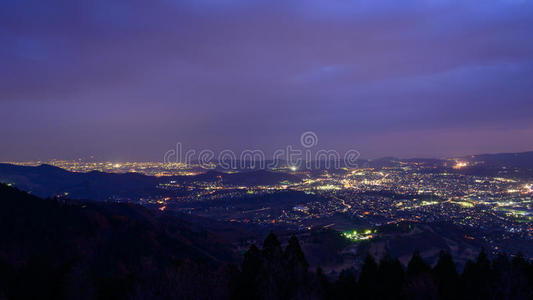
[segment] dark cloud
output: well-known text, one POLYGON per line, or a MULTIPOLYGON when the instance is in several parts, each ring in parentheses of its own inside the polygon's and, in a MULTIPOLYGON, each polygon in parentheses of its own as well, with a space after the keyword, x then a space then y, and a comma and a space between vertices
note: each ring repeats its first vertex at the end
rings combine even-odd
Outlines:
POLYGON ((379 155, 426 156, 483 152, 531 150, 533 96, 533 5, 526 1, 440 1, 436 0, 386 1, 297 0, 283 1, 194 0, 68 1, 7 0, 0 3, 0 134, 10 145, 0 148, 0 160, 84 156, 95 153, 103 158, 158 159, 166 149, 179 142, 195 147, 231 148, 260 147, 268 151, 287 144, 297 144, 300 132, 314 130, 320 135, 321 146, 338 149, 357 148, 366 158, 379 155))

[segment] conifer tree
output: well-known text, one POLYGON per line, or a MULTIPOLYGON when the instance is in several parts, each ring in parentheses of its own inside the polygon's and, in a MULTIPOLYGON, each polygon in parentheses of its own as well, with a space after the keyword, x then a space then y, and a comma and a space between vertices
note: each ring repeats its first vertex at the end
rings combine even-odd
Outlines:
POLYGON ((282 263, 282 255, 283 253, 281 245, 275 234, 271 232, 264 241, 261 253, 264 260, 264 267, 263 272, 261 275, 261 282, 262 287, 260 289, 262 293, 262 297, 266 299, 281 299, 285 292, 284 290, 286 285, 286 271, 282 263))
POLYGON ((358 280, 358 284, 360 289, 360 294, 363 299, 368 299, 375 298, 377 293, 377 278, 378 266, 375 261, 374 257, 369 254, 368 253, 363 264, 360 275, 358 280))
POLYGON ((441 251, 439 254, 439 258, 435 266, 432 271, 433 277, 435 278, 437 286, 439 299, 456 299, 458 290, 458 275, 455 264, 453 260, 451 255, 447 252, 441 251))
POLYGON ((401 294, 404 281, 404 271, 402 266, 398 259, 393 259, 388 252, 381 260, 378 268, 377 281, 380 288, 379 293, 381 299, 395 299, 401 294))
POLYGON ((303 290, 307 287, 308 281, 308 264, 304 254, 300 246, 298 239, 293 235, 289 240, 288 245, 285 250, 282 257, 286 275, 287 277, 285 289, 287 298, 290 299, 295 297, 306 293, 303 290))
POLYGON ((355 271, 352 267, 351 269, 346 269, 341 272, 335 284, 335 295, 336 299, 355 299, 357 295, 358 289, 356 280, 355 271))
POLYGON ((431 269, 429 265, 425 262, 421 256, 419 251, 415 250, 410 261, 409 262, 407 268, 407 275, 409 278, 413 278, 422 274, 430 271, 431 269))
POLYGON ((415 250, 411 259, 408 264, 407 269, 407 279, 404 291, 408 299, 429 299, 436 298, 437 294, 437 288, 435 282, 431 273, 431 268, 423 259, 420 254, 418 250, 415 250))

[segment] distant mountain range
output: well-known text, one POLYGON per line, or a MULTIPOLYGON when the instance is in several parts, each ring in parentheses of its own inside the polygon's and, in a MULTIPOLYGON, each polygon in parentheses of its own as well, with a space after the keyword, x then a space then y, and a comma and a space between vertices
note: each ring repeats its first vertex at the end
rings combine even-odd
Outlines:
POLYGON ((19 188, 41 197, 52 197, 58 195, 63 195, 73 199, 107 200, 111 197, 118 199, 123 198, 135 199, 136 198, 165 195, 167 191, 157 188, 158 184, 172 181, 183 184, 198 182, 212 182, 219 181, 224 184, 238 186, 265 185, 277 184, 284 181, 299 182, 300 178, 289 174, 262 170, 228 174, 215 171, 193 176, 169 176, 159 177, 149 176, 137 173, 107 173, 95 171, 86 173, 70 172, 60 168, 49 165, 41 165, 36 167, 7 164, 0 164, 0 182, 14 185, 19 188))
POLYGON ((446 159, 438 159, 418 158, 404 159, 389 157, 366 161, 361 164, 361 166, 374 168, 393 167, 399 167, 404 163, 416 163, 423 167, 427 168, 427 172, 437 172, 458 173, 467 175, 484 176, 493 176, 523 178, 533 178, 533 151, 528 152, 473 155, 446 159), (466 166, 459 168, 455 168, 456 161, 466 162, 466 166))
MULTIPOLYGON (((144 197, 163 196, 169 193, 163 189, 157 188, 158 184, 173 181, 179 184, 190 184, 196 182, 219 182, 226 185, 239 186, 273 185, 282 182, 300 182, 301 178, 292 174, 267 170, 245 171, 234 173, 226 173, 218 171, 209 171, 205 173, 193 176, 169 176, 159 177, 149 176, 137 173, 125 173, 119 174, 94 171, 86 173, 70 172, 60 168, 49 165, 42 165, 35 167, 6 164, 0 164, 0 182, 14 185, 19 188, 41 197, 52 197, 58 195, 63 195, 73 199, 107 200, 112 199, 136 199, 144 197)), ((487 154, 467 156, 451 159, 402 159, 389 157, 373 160, 361 160, 359 166, 370 168, 400 167, 408 163, 416 163, 427 173, 456 173, 480 176, 492 176, 522 178, 533 178, 533 152, 487 154), (455 168, 456 161, 462 161, 467 163, 464 167, 455 168)))
POLYGON ((520 168, 532 170, 533 168, 533 151, 529 152, 515 153, 488 154, 474 155, 462 157, 462 159, 466 160, 473 163, 479 163, 483 164, 487 166, 497 167, 520 168))

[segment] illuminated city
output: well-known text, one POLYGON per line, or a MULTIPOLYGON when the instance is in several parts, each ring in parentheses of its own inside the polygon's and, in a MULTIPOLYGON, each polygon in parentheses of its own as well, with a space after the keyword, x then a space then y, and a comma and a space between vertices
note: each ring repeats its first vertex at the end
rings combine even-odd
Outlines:
MULTIPOLYGON (((376 229, 383 225, 404 222, 433 223, 448 222, 477 233, 476 238, 487 242, 495 253, 502 248, 525 250, 513 244, 513 240, 533 241, 533 180, 517 178, 467 175, 456 172, 468 166, 468 162, 443 161, 453 167, 441 172, 434 172, 435 166, 422 162, 398 161, 395 166, 379 167, 364 167, 352 169, 309 171, 286 167, 279 168, 273 173, 290 175, 291 179, 272 184, 246 184, 227 182, 221 178, 227 174, 245 174, 254 170, 221 172, 212 179, 205 179, 198 175, 207 172, 195 164, 171 164, 143 162, 90 162, 53 160, 46 163, 74 172, 87 172, 138 173, 158 177, 157 189, 160 193, 138 198, 109 198, 113 201, 140 203, 149 207, 156 207, 162 211, 174 211, 232 222, 282 226, 304 232, 316 228, 332 228, 345 233, 346 237, 352 240, 372 239, 372 235, 356 233, 376 229), (255 198, 254 204, 245 203, 255 198)), ((25 162, 18 165, 36 166, 44 162, 25 162)))
POLYGON ((89 0, 3 0, 0 9, 0 300, 495 300, 533 300, 533 0, 283 0, 89 0))

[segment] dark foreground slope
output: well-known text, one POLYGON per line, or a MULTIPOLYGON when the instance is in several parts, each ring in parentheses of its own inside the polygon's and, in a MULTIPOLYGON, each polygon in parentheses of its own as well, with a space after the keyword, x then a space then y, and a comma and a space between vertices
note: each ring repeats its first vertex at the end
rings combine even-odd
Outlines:
POLYGON ((0 184, 0 299, 172 299, 193 295, 197 298, 225 297, 227 288, 225 262, 234 260, 233 254, 220 238, 212 232, 192 226, 190 222, 169 216, 160 216, 141 207, 121 204, 68 203, 38 198, 0 184))
POLYGON ((254 299, 504 299, 531 299, 533 295, 533 266, 521 256, 508 257, 502 254, 491 261, 482 251, 475 261, 468 261, 461 273, 457 272, 452 256, 442 252, 433 267, 427 264, 418 253, 413 254, 406 267, 387 253, 377 262, 369 255, 362 266, 344 270, 338 278, 327 277, 321 269, 311 269, 296 237, 291 237, 285 249, 274 234, 268 235, 261 249, 252 244, 242 259, 242 263, 229 264, 236 261, 228 245, 231 236, 246 235, 241 229, 208 223, 202 227, 199 219, 191 220, 160 214, 135 205, 95 203, 82 203, 41 199, 7 186, 0 184, 0 299, 254 299))

